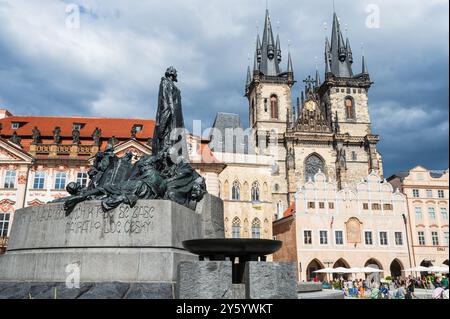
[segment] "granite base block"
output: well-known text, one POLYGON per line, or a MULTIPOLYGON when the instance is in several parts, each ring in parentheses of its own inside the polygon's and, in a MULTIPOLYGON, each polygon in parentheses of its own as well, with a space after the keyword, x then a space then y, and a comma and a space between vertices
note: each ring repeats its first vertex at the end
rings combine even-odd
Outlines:
POLYGON ((183 262, 178 265, 178 279, 176 287, 176 295, 177 299, 233 299, 232 274, 232 263, 229 261, 199 261, 197 262, 183 262))
POLYGON ((246 265, 244 279, 246 286, 246 299, 298 299, 297 293, 296 263, 264 262, 248 262, 246 265))
POLYGON ((174 285, 169 283, 122 283, 118 282, 104 283, 84 283, 80 284, 80 288, 67 288, 66 283, 0 283, 0 299, 174 299, 173 295, 174 285))

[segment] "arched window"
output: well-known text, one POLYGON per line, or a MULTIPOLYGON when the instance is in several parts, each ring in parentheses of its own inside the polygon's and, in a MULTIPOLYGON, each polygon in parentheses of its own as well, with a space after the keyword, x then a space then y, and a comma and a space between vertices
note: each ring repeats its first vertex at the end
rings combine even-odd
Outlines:
POLYGON ((272 95, 270 99, 271 111, 271 118, 278 119, 279 117, 278 101, 278 97, 276 95, 272 95))
POLYGON ((259 219, 257 218, 255 218, 252 223, 252 238, 255 239, 260 239, 261 237, 261 223, 259 219))
POLYGON ((232 238, 240 238, 241 230, 241 222, 239 218, 237 217, 236 216, 233 220, 232 225, 232 238))
POLYGON ((351 97, 347 97, 345 100, 345 106, 347 119, 355 119, 355 114, 354 101, 351 97))
POLYGON ((239 201, 240 199, 240 186, 238 181, 236 181, 233 183, 232 190, 232 200, 239 201))
POLYGON ((251 194, 251 198, 252 202, 259 202, 260 200, 260 193, 259 184, 256 182, 255 181, 252 185, 251 194))
POLYGON ((305 181, 308 182, 311 178, 311 181, 314 181, 314 177, 320 170, 323 174, 325 171, 325 165, 323 160, 316 154, 311 154, 305 161, 305 181))

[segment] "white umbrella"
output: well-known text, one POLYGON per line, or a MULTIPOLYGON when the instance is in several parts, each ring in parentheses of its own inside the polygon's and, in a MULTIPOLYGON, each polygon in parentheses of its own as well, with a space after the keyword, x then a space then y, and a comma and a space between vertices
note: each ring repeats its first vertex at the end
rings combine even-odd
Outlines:
POLYGON ((342 274, 353 273, 351 269, 340 267, 333 269, 334 271, 334 273, 342 274))
POLYGON ((409 272, 429 272, 430 270, 431 269, 423 266, 417 266, 419 267, 409 268, 402 271, 409 272))
POLYGON ((361 269, 363 273, 381 273, 384 271, 382 270, 370 267, 365 267, 361 269))
POLYGON ((313 272, 316 273, 324 273, 326 274, 333 273, 334 269, 330 268, 326 268, 319 270, 313 272))
POLYGON ((434 267, 430 267, 428 271, 434 273, 449 273, 449 267, 447 266, 432 266, 434 267))

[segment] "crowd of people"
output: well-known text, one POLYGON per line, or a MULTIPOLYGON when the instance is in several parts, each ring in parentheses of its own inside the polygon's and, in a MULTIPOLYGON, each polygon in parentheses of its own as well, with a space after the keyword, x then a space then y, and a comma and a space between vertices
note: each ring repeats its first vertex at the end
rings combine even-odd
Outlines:
POLYGON ((389 299, 417 299, 415 292, 416 289, 432 290, 432 299, 449 299, 448 280, 448 276, 444 275, 439 275, 435 276, 423 276, 416 278, 409 276, 405 278, 398 277, 388 281, 375 282, 367 283, 366 280, 361 279, 355 280, 347 280, 341 277, 330 282, 327 281, 323 283, 325 288, 332 288, 342 290, 345 296, 351 298, 389 299))

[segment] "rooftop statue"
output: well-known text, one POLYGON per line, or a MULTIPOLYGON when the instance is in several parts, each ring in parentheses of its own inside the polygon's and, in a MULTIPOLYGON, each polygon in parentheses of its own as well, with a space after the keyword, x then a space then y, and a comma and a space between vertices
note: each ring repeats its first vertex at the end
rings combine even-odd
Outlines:
POLYGON ((180 133, 173 134, 173 130, 182 128, 184 134, 184 124, 181 107, 181 99, 180 92, 173 83, 178 79, 175 68, 169 68, 166 73, 166 77, 162 79, 159 95, 159 104, 153 141, 153 154, 144 156, 133 165, 132 163, 133 153, 128 153, 122 158, 117 157, 114 152, 114 144, 108 143, 104 152, 98 152, 95 157, 93 165, 88 174, 91 180, 85 189, 76 183, 70 183, 66 188, 71 196, 53 201, 57 202, 63 202, 65 211, 69 215, 78 203, 91 200, 101 200, 103 211, 109 211, 124 203, 134 208, 139 199, 159 199, 170 200, 191 209, 195 210, 197 204, 207 192, 205 180, 192 167, 186 159, 180 154, 180 150, 187 150, 185 139, 180 133))

